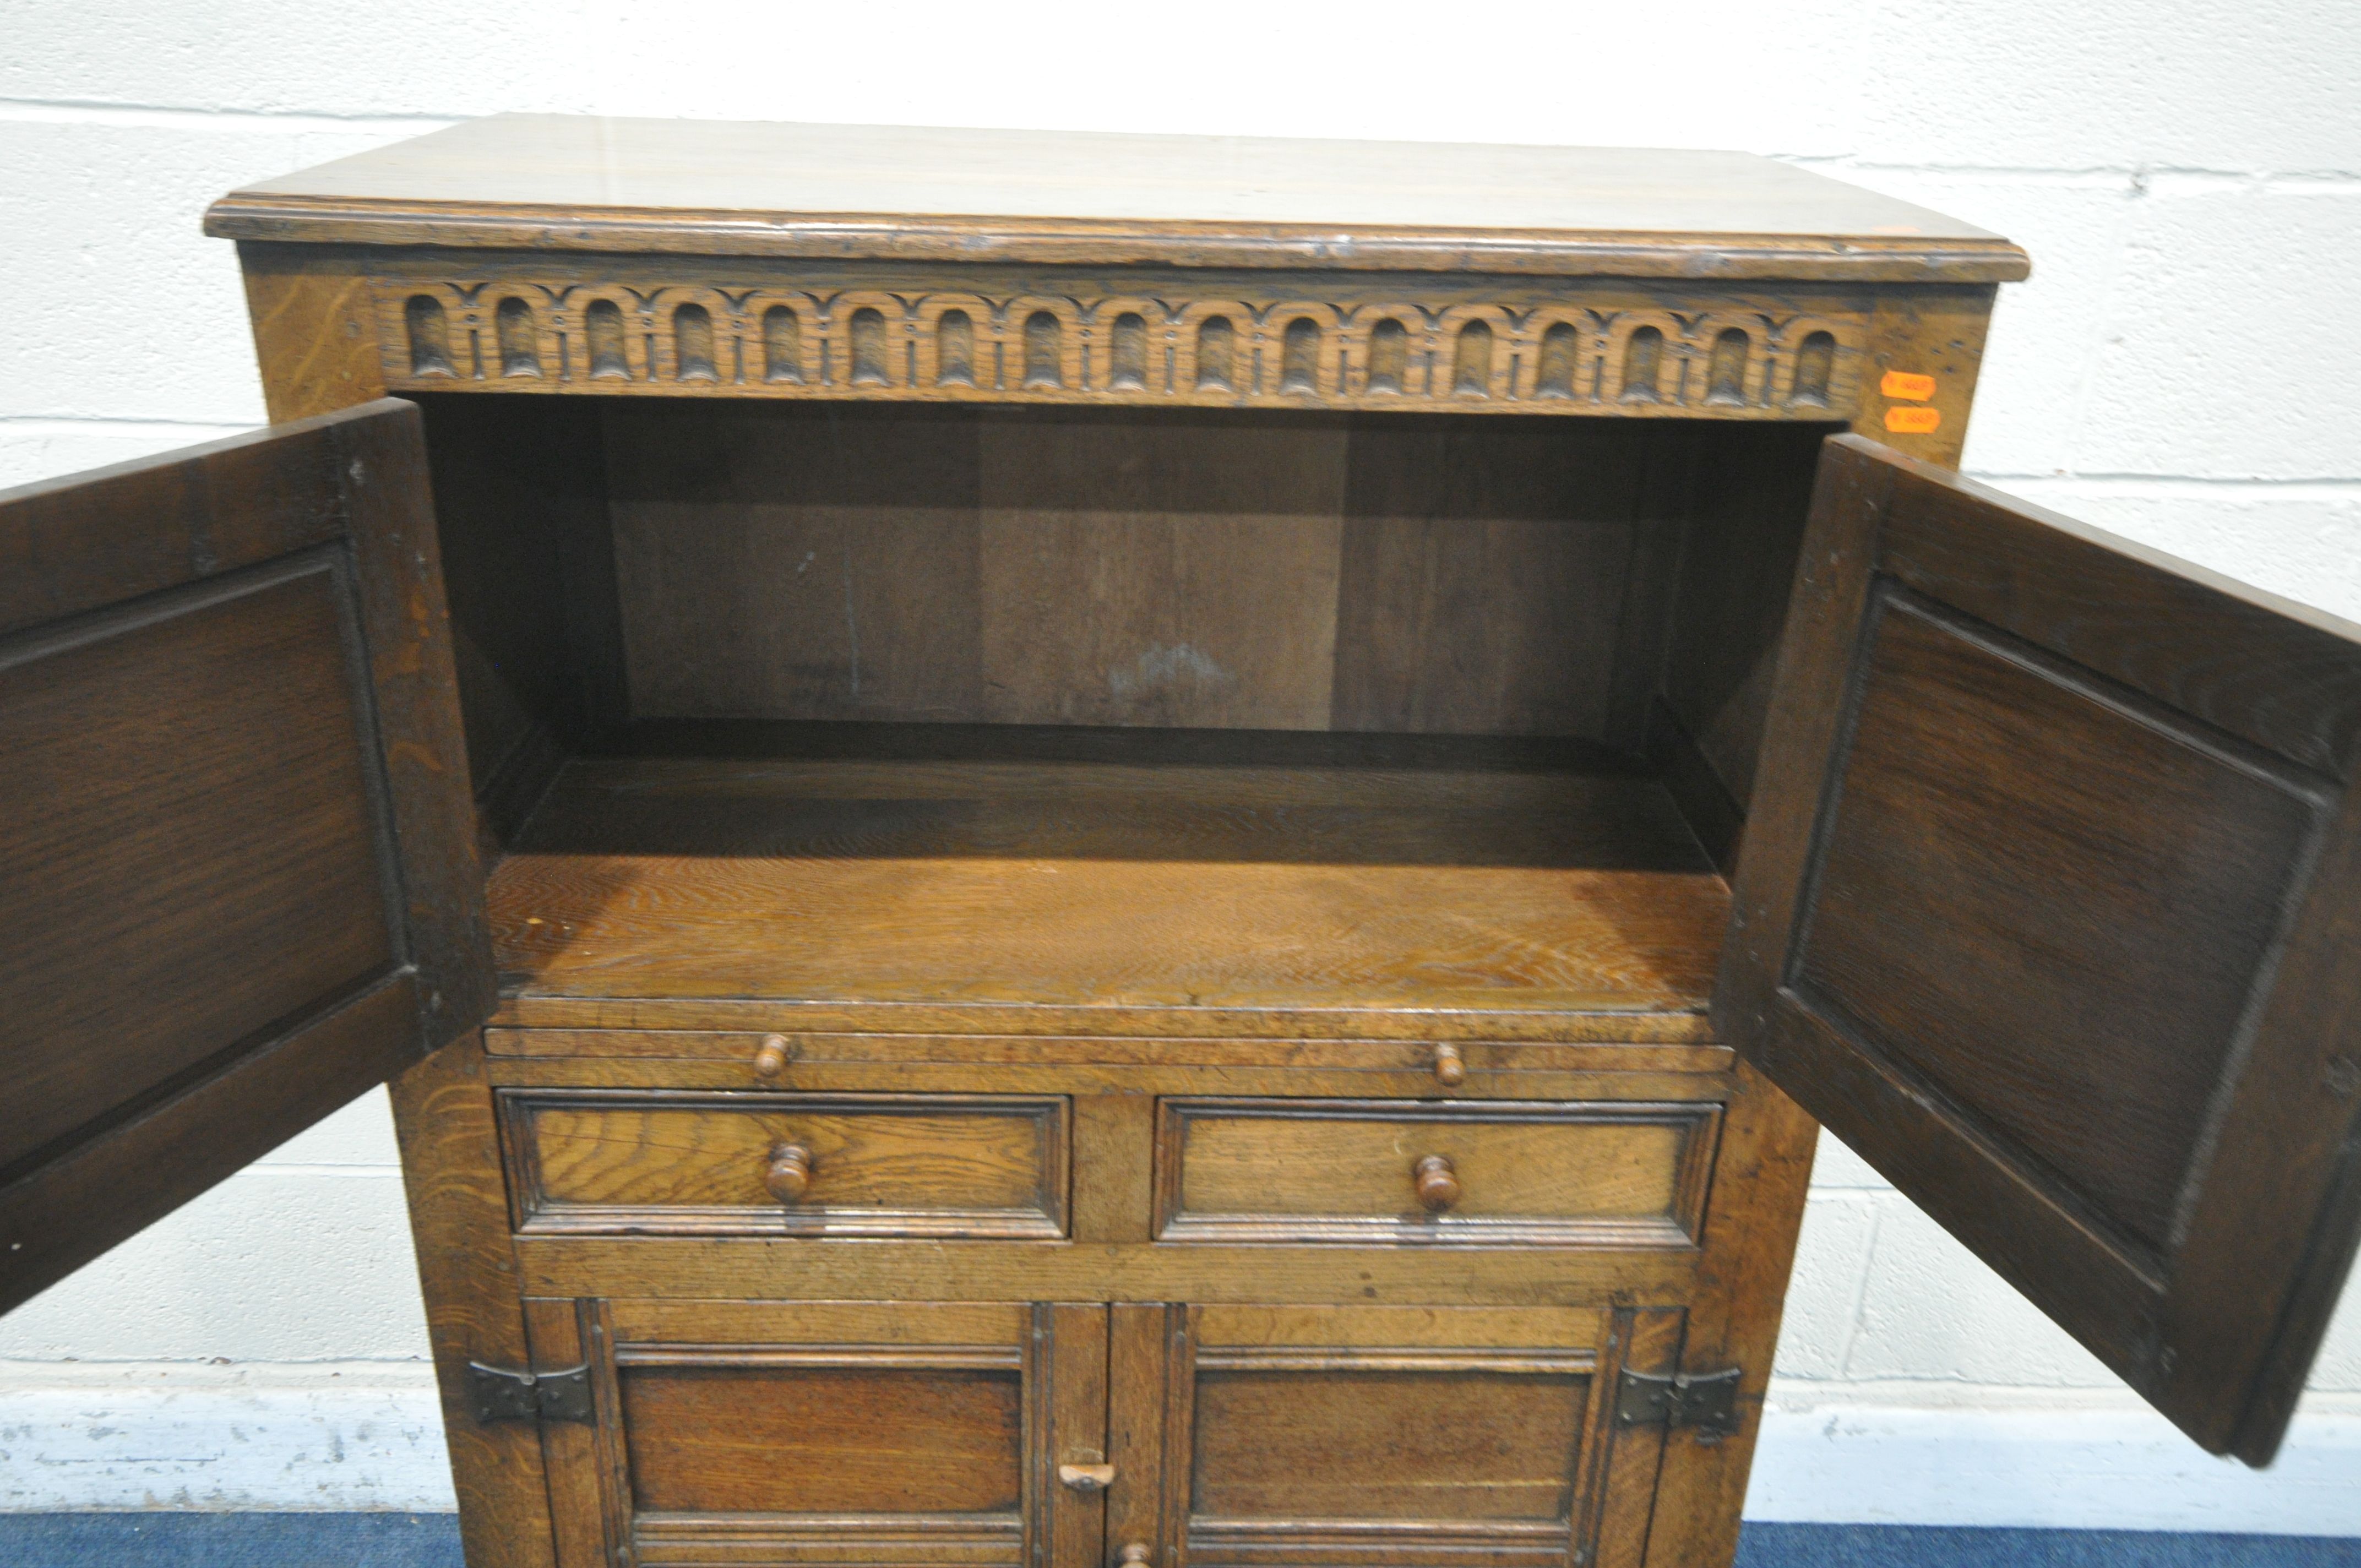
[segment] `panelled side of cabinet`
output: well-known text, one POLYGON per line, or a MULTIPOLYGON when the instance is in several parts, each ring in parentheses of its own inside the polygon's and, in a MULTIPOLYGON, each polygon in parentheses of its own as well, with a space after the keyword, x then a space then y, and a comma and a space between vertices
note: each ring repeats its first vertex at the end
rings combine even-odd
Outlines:
POLYGON ((1801 1107, 1757 1071, 1741 1068, 1730 1100, 1715 1178, 1715 1196, 1678 1359, 1685 1371, 1739 1369, 1736 1432, 1710 1440, 1689 1432, 1673 1433, 1666 1445, 1646 1556, 1647 1568, 1688 1568, 1692 1564, 1726 1563, 1735 1554, 1741 1512, 1775 1349, 1819 1128, 1801 1107))
POLYGON ((552 1497, 540 1434, 531 1422, 481 1420, 467 1398, 470 1363, 522 1372, 533 1365, 510 1226, 493 1099, 478 1036, 446 1047, 412 1068, 391 1085, 413 1236, 458 1503, 463 1544, 470 1568, 561 1568, 553 1541, 552 1497))
POLYGON ((1851 421, 1852 430, 1920 460, 1956 468, 1961 453, 1996 290, 1990 284, 1901 287, 1878 291, 1861 376, 1862 399, 1851 421))
POLYGON ((374 298, 360 255, 297 246, 242 245, 237 248, 269 416, 280 423, 381 398, 387 389, 375 328, 374 298))

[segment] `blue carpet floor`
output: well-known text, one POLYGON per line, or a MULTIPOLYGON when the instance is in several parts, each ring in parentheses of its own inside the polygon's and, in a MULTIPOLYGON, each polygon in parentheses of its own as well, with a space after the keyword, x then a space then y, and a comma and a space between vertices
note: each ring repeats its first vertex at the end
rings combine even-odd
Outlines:
MULTIPOLYGON (((456 1529, 450 1515, 116 1513, 105 1514, 0 1515, 0 1563, 9 1568, 463 1568, 456 1529)), ((2361 1540, 2090 1531, 1759 1524, 1744 1528, 1738 1568, 2361 1568, 2361 1540)))

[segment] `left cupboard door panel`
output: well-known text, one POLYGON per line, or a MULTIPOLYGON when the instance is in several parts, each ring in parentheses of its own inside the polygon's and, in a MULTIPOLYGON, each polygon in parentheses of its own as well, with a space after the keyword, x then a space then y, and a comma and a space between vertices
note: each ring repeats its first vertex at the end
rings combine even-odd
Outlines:
POLYGON ((0 496, 0 1311, 15 1307, 346 1102, 482 1022, 493 985, 419 411, 393 400, 0 496))
POLYGON ((527 1310, 535 1368, 547 1373, 588 1365, 593 1414, 588 1423, 544 1422, 542 1431, 561 1568, 680 1564, 845 1565, 849 1568, 1096 1568, 1103 1537, 1103 1494, 1060 1484, 1060 1466, 1102 1464, 1105 1446, 1106 1309, 1093 1305, 702 1301, 535 1299, 527 1310))

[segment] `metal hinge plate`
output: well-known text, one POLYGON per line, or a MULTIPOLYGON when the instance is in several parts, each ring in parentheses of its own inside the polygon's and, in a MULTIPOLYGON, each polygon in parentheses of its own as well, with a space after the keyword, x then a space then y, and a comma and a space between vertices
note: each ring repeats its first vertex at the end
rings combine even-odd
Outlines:
POLYGON ((471 1411, 478 1422, 514 1420, 584 1422, 591 1419, 590 1378, 588 1365, 558 1372, 510 1371, 470 1362, 467 1372, 471 1411))
POLYGON ((1706 1436, 1730 1436, 1738 1431, 1736 1395, 1742 1373, 1737 1367, 1709 1373, 1654 1375, 1626 1371, 1621 1374, 1618 1388, 1617 1420, 1621 1427, 1661 1425, 1695 1430, 1706 1436))

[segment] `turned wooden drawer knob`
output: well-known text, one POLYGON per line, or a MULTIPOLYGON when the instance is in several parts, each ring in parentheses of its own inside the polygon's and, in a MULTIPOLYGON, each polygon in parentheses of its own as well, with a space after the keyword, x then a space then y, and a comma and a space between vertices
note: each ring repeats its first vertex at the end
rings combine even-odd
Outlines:
POLYGON ((1420 1157, 1411 1169, 1419 1202, 1431 1211, 1440 1212, 1456 1205, 1462 1195, 1462 1188, 1451 1160, 1441 1154, 1420 1157))
POLYGON ((1115 1475, 1115 1467, 1110 1464, 1067 1464, 1059 1465, 1058 1475, 1061 1485, 1079 1492, 1093 1493, 1105 1491, 1112 1484, 1115 1475))
POLYGON ((1151 1559, 1151 1550, 1146 1543, 1134 1542, 1124 1545, 1118 1555, 1119 1568, 1145 1568, 1151 1559))
POLYGON ((783 1071, 794 1054, 792 1044, 784 1035, 774 1033, 764 1036, 753 1058, 752 1069, 758 1077, 774 1078, 783 1071))
POLYGON ((800 1145, 781 1143, 772 1150, 763 1179, 767 1190, 781 1203, 793 1203, 802 1200, 811 1182, 813 1160, 810 1151, 800 1145))
POLYGON ((1465 1060, 1457 1048, 1449 1045, 1438 1045, 1433 1051, 1433 1072, 1437 1080, 1445 1087, 1457 1087, 1465 1081, 1466 1071, 1465 1060))

